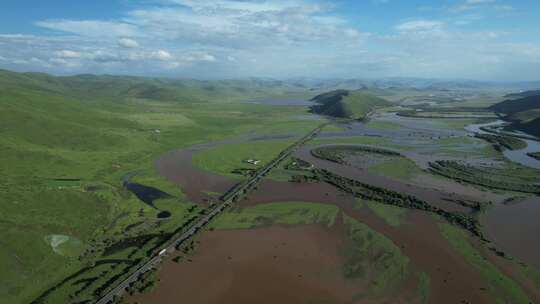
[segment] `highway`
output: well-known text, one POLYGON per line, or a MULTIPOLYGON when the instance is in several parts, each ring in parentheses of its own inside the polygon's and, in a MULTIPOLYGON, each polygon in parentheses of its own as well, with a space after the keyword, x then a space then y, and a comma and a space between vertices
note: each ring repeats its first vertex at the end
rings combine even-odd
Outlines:
POLYGON ((120 296, 130 284, 138 280, 140 275, 150 270, 156 265, 160 263, 162 259, 166 254, 174 252, 176 247, 185 243, 199 231, 209 224, 213 219, 221 213, 234 202, 255 188, 271 170, 275 168, 301 146, 317 135, 326 124, 322 124, 285 149, 275 158, 263 167, 258 170, 254 175, 245 181, 238 184, 233 187, 226 193, 221 198, 222 203, 217 206, 208 213, 194 223, 187 231, 181 232, 170 240, 167 245, 160 249, 156 255, 133 271, 129 276, 120 282, 97 301, 96 304, 104 304, 113 303, 116 296, 120 296))

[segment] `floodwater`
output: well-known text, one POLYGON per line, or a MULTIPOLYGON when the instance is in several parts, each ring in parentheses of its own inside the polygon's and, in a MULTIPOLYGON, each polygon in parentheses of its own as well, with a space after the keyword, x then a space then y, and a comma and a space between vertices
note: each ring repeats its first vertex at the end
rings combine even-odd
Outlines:
MULTIPOLYGON (((503 153, 506 158, 513 162, 518 163, 525 166, 533 168, 540 169, 540 161, 534 158, 527 155, 527 153, 540 152, 540 141, 529 139, 520 139, 527 143, 527 147, 523 149, 519 150, 511 150, 505 149, 503 153)), ((501 120, 497 120, 492 122, 480 124, 473 124, 466 127, 466 130, 472 133, 491 134, 490 132, 486 132, 481 128, 491 127, 490 130, 494 130, 493 133, 497 134, 494 127, 501 126, 505 124, 505 122, 501 120)), ((504 135, 512 135, 512 132, 504 132, 504 135)), ((520 135, 518 132, 516 135, 520 135)))
POLYGON ((484 215, 481 220, 486 234, 488 238, 495 242, 500 249, 517 257, 527 263, 540 268, 540 197, 537 196, 528 198, 522 201, 508 205, 501 204, 497 204, 484 215))
POLYGON ((259 303, 344 303, 349 303, 356 292, 360 292, 362 285, 355 285, 344 278, 341 273, 343 258, 339 251, 343 244, 343 236, 317 225, 295 227, 272 227, 249 230, 215 231, 206 233, 202 236, 195 255, 187 257, 191 260, 176 264, 169 259, 159 273, 160 282, 152 292, 130 298, 128 303, 148 303, 175 304, 180 302, 193 304, 232 303, 244 304, 259 303))
POLYGON ((227 177, 202 170, 193 165, 192 158, 193 154, 200 149, 187 149, 170 152, 160 157, 156 161, 156 167, 159 173, 170 181, 180 186, 182 191, 187 197, 191 201, 198 203, 206 203, 210 200, 217 198, 209 193, 224 193, 238 182, 227 177))
MULTIPOLYGON (((257 230, 208 232, 202 235, 200 252, 193 256, 193 261, 177 264, 167 260, 159 275, 160 282, 154 291, 146 295, 138 295, 133 299, 140 303, 176 303, 179 299, 191 303, 225 303, 222 299, 229 299, 235 303, 264 303, 267 298, 269 303, 295 303, 304 301, 310 295, 336 303, 349 303, 344 299, 351 294, 345 284, 333 275, 321 280, 293 280, 294 276, 305 276, 309 269, 329 267, 335 271, 337 264, 325 264, 327 260, 315 249, 307 251, 312 255, 303 262, 297 258, 308 248, 312 248, 313 244, 305 241, 316 237, 303 230, 301 237, 294 233, 303 227, 290 228, 271 227, 257 230), (285 254, 276 262, 266 259, 265 254, 273 254, 272 238, 283 240, 288 244, 297 243, 301 246, 285 254), (294 297, 287 298, 293 291, 286 286, 294 286, 294 297), (272 236, 267 240, 265 230, 272 236), (245 290, 261 290, 252 293, 245 290), (206 286, 202 292, 200 286, 206 286)), ((293 183, 273 181, 266 178, 248 198, 239 202, 238 206, 249 206, 274 202, 293 201, 316 202, 338 206, 343 213, 358 220, 384 235, 401 248, 404 254, 409 257, 415 268, 425 272, 431 277, 430 303, 494 303, 493 299, 483 289, 488 287, 477 271, 449 246, 448 242, 440 235, 436 220, 428 213, 409 210, 407 217, 399 227, 391 226, 368 210, 359 208, 354 198, 325 183, 293 183)), ((195 202, 204 203, 217 196, 208 193, 225 191, 238 182, 229 178, 201 170, 192 164, 193 153, 227 142, 220 142, 195 146, 189 149, 170 152, 156 160, 156 166, 161 174, 180 186, 189 199, 195 202)), ((437 183, 433 181, 426 187, 378 176, 353 168, 314 158, 309 153, 310 147, 305 146, 298 151, 298 156, 336 173, 365 182, 416 196, 446 210, 468 212, 468 208, 455 204, 451 200, 480 200, 487 199, 484 192, 478 190, 460 191, 466 188, 433 188, 437 183)), ((522 213, 537 214, 539 204, 527 203, 522 210, 514 209, 509 213, 499 205, 489 211, 482 220, 487 230, 487 234, 499 243, 507 243, 504 249, 517 256, 519 243, 535 241, 532 234, 539 231, 532 221, 525 225, 521 225, 522 213), (517 238, 514 232, 525 235, 517 238)), ((540 253, 534 247, 529 257, 518 256, 528 262, 534 262, 534 257, 540 257, 540 253)), ((490 252, 484 252, 494 263, 505 263, 503 259, 490 252)), ((339 247, 333 240, 322 247, 329 249, 339 247)), ((425 132, 424 137, 435 133, 427 127, 416 132, 425 132)), ((322 137, 339 137, 338 133, 326 132, 322 137)), ((400 132, 380 130, 376 132, 392 132, 399 137, 400 132)), ((324 238, 325 232, 320 230, 318 238, 324 238)), ((534 300, 538 300, 538 294, 532 292, 534 300)), ((353 130, 356 135, 366 135, 353 130)))
POLYGON ((412 160, 421 168, 429 168, 429 163, 438 160, 457 160, 460 158, 447 153, 441 153, 441 149, 450 149, 459 153, 468 155, 467 160, 470 164, 479 163, 483 163, 489 161, 485 157, 471 153, 482 147, 476 142, 470 142, 452 143, 449 147, 438 143, 438 140, 454 138, 466 137, 468 133, 464 130, 449 130, 435 120, 431 119, 417 118, 400 116, 395 113, 379 113, 371 117, 372 121, 376 122, 391 123, 395 125, 395 128, 385 129, 375 128, 369 123, 360 122, 346 123, 336 123, 345 130, 341 131, 329 131, 323 132, 318 136, 321 138, 340 138, 356 136, 365 136, 382 137, 385 141, 379 146, 390 147, 398 151, 412 160))
POLYGON ((257 100, 249 100, 245 102, 252 103, 271 105, 294 106, 310 106, 316 104, 313 102, 308 100, 298 99, 261 99, 257 100))
POLYGON ((411 183, 407 183, 391 178, 379 175, 373 174, 355 167, 344 165, 329 161, 317 158, 311 155, 310 151, 315 148, 330 145, 319 145, 317 146, 304 146, 297 152, 296 156, 315 165, 318 168, 325 169, 342 176, 356 180, 360 182, 395 191, 399 193, 404 193, 412 195, 433 205, 444 210, 452 212, 454 211, 466 213, 471 212, 470 208, 465 207, 457 204, 457 200, 474 202, 477 198, 436 189, 422 187, 411 183))

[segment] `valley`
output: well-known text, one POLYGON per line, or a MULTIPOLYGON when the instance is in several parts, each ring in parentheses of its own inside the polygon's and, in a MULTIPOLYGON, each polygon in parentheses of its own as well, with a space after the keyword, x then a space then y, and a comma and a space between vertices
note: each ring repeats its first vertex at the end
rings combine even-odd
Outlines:
MULTIPOLYGON (((0 260, 4 268, 0 303, 93 303, 105 297, 115 303, 175 303, 179 298, 192 303, 296 303, 300 302, 367 303, 534 303, 540 301, 540 253, 537 218, 540 213, 540 176, 536 135, 514 127, 511 120, 491 110, 507 97, 495 94, 486 102, 483 91, 466 93, 466 99, 453 100, 449 91, 410 91, 399 89, 306 90, 296 85, 267 86, 264 81, 234 84, 216 81, 211 90, 196 82, 184 83, 181 91, 174 82, 114 77, 115 87, 125 87, 124 93, 81 94, 112 82, 110 78, 86 80, 20 73, 9 76, 10 81, 0 82, 4 89, 0 148, 5 161, 1 167, 3 245, 0 260), (173 242, 178 235, 196 228, 196 233, 180 243, 173 242), (140 93, 141 85, 152 85, 152 93, 140 93), (135 272, 135 281, 118 285, 135 272), (154 262, 141 273, 135 271, 150 261, 154 262), (242 94, 230 92, 243 85, 242 94), (219 208, 219 215, 205 218, 219 208), (32 89, 25 85, 31 79, 32 89)), ((465 94, 456 88, 456 96, 465 94)))

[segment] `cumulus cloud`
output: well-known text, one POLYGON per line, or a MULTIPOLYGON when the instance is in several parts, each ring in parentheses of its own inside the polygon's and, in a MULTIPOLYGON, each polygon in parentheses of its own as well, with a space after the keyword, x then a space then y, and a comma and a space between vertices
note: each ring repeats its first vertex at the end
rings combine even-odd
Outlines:
POLYGON ((151 57, 162 61, 169 61, 174 59, 174 58, 168 51, 164 50, 158 50, 154 52, 153 51, 151 57))
POLYGON ((139 45, 137 41, 133 39, 126 38, 122 38, 118 40, 118 45, 125 48, 135 48, 139 47, 139 45))
MULTIPOLYGON (((0 35, 0 61, 2 67, 21 69, 36 69, 58 73, 114 73, 198 77, 235 77, 254 76, 287 77, 304 76, 337 77, 422 76, 489 78, 498 77, 511 67, 538 67, 538 45, 504 41, 507 34, 499 30, 469 30, 469 24, 484 17, 485 13, 475 9, 488 8, 493 12, 506 10, 504 1, 474 0, 458 0, 451 13, 448 6, 437 11, 441 14, 448 14, 447 18, 432 19, 415 17, 388 24, 378 32, 369 33, 362 30, 362 20, 355 20, 339 14, 334 1, 322 0, 161 0, 147 2, 123 13, 122 17, 110 20, 73 20, 67 19, 41 20, 34 24, 47 30, 45 35, 0 35)), ((395 1, 372 0, 369 4, 386 2, 391 6, 395 1)))

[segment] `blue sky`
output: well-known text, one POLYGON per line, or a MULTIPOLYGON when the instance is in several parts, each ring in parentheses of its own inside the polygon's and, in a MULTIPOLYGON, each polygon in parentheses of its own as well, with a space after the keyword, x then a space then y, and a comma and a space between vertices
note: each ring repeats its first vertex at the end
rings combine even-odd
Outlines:
POLYGON ((0 68, 24 71, 41 71, 57 74, 100 73, 179 77, 210 78, 272 77, 276 78, 307 77, 373 78, 390 77, 454 78, 488 80, 540 80, 540 0, 443 0, 439 1, 411 0, 345 0, 337 1, 315 0, 98 0, 90 1, 56 0, 3 0, 0 5, 0 68))

